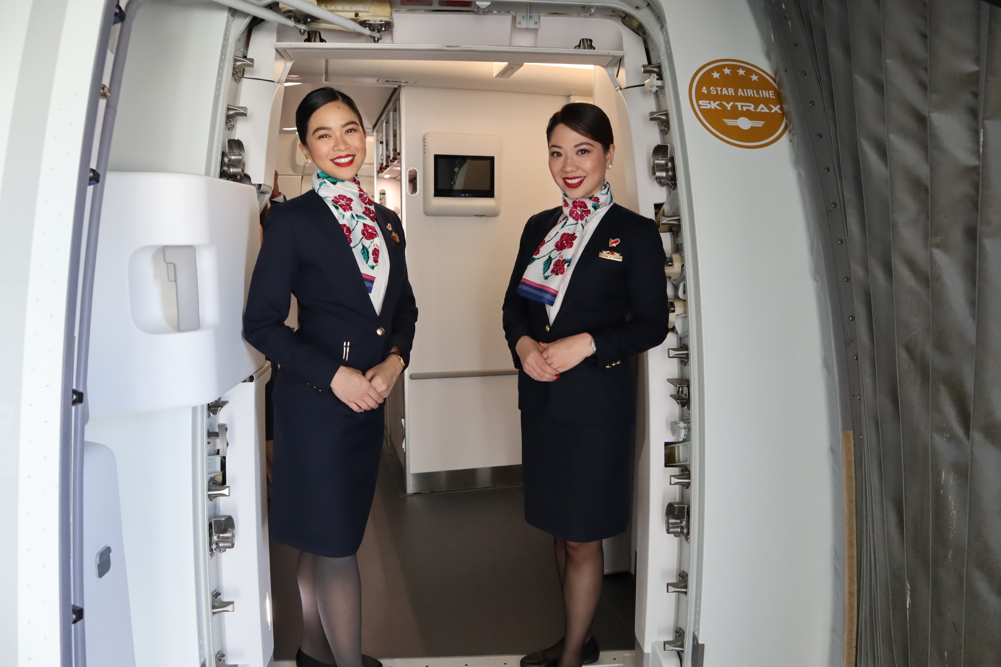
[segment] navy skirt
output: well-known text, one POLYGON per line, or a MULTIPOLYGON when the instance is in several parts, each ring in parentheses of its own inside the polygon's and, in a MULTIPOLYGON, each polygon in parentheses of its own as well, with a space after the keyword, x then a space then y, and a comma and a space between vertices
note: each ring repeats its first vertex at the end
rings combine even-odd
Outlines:
POLYGON ((384 424, 384 407, 356 414, 342 403, 336 411, 323 414, 297 412, 293 406, 283 405, 277 394, 274 406, 273 474, 269 520, 270 538, 299 550, 327 557, 345 557, 356 553, 362 541, 374 496, 382 447, 384 424))
POLYGON ((614 536, 627 530, 631 519, 634 458, 634 428, 632 424, 613 426, 574 423, 543 418, 542 413, 528 414, 523 412, 521 417, 522 433, 522 460, 524 481, 525 517, 528 523, 557 537, 574 542, 591 542, 614 536))

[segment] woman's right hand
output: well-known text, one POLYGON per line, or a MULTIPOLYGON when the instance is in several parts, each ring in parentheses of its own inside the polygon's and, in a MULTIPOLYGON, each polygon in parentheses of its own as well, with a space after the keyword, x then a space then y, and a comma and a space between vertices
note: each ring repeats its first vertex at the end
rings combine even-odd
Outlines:
POLYGON ((518 341, 515 348, 521 362, 522 367, 532 379, 542 382, 551 382, 558 379, 559 375, 553 367, 542 356, 543 349, 538 342, 527 336, 523 336, 518 341))
POLYGON ((356 412, 361 412, 377 408, 382 403, 383 399, 364 375, 356 369, 342 365, 336 373, 330 384, 332 390, 335 396, 356 412))

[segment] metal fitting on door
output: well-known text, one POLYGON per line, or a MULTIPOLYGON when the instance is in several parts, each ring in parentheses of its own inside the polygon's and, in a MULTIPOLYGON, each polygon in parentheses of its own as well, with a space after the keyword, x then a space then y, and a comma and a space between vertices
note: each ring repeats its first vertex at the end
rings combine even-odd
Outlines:
POLYGON ((233 517, 228 515, 220 515, 212 518, 209 523, 209 545, 211 554, 222 553, 234 547, 235 545, 235 523, 233 517))
POLYGON ((665 641, 663 644, 663 651, 684 651, 685 637, 685 632, 681 627, 675 629, 675 639, 670 641, 665 641))
POLYGON ((686 503, 668 503, 665 513, 667 533, 677 537, 684 537, 687 541, 689 538, 690 518, 689 507, 686 503))
POLYGON ((674 582, 669 582, 667 585, 667 593, 677 593, 687 595, 688 589, 688 573, 685 571, 680 571, 677 576, 678 580, 674 582))
POLYGON ((670 145, 666 144, 660 144, 654 147, 652 157, 652 174, 659 185, 668 187, 672 190, 677 190, 677 178, 675 164, 675 159, 670 145))

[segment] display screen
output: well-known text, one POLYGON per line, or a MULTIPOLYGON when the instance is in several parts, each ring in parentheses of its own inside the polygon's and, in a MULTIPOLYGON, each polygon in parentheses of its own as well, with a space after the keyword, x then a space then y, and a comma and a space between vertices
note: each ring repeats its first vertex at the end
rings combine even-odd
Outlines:
POLYGON ((471 156, 434 154, 434 197, 454 197, 491 198, 495 197, 495 158, 491 156, 471 156))

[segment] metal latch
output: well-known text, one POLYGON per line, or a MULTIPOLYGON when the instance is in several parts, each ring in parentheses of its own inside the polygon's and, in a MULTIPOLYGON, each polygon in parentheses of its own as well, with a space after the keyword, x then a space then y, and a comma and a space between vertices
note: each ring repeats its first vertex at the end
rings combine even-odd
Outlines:
POLYGON ((678 577, 678 581, 667 583, 667 593, 677 593, 687 595, 688 591, 688 573, 685 571, 680 571, 677 576, 678 577))
POLYGON ((234 611, 234 601, 225 601, 221 599, 221 592, 218 590, 214 590, 212 594, 211 609, 212 614, 214 614, 234 611))
POLYGON ((221 497, 230 497, 230 486, 216 484, 210 481, 207 490, 208 499, 211 501, 221 497))
POLYGON ((666 110, 650 112, 648 116, 649 120, 658 122, 660 124, 662 132, 666 133, 670 131, 670 113, 666 110))
POLYGON ((234 56, 233 70, 232 74, 234 81, 238 81, 242 79, 246 70, 254 67, 255 62, 253 58, 238 56, 234 56))
POLYGON ((689 389, 690 391, 689 380, 686 378, 677 378, 675 379, 667 379, 668 382, 675 387, 675 393, 671 394, 671 397, 681 408, 686 409, 689 407, 690 399, 689 389))
POLYGON ((687 541, 689 537, 689 506, 685 503, 668 503, 665 514, 666 518, 666 529, 668 534, 678 537, 684 537, 687 541))
POLYGON ((677 189, 677 179, 674 155, 670 145, 666 144, 660 144, 653 148, 652 159, 652 174, 659 185, 668 187, 672 190, 677 189))
POLYGON ((235 105, 227 105, 226 118, 226 129, 232 131, 235 127, 235 122, 236 118, 248 116, 248 109, 249 108, 235 105))
POLYGON ((210 553, 214 554, 224 552, 234 547, 235 543, 235 523, 233 517, 228 515, 220 515, 212 518, 209 523, 209 539, 210 553))
POLYGON ((665 467, 671 468, 676 467, 684 468, 690 464, 690 443, 686 441, 673 443, 667 441, 664 445, 665 451, 665 467))
POLYGON ((228 401, 224 400, 220 398, 212 402, 207 405, 207 409, 208 415, 213 417, 218 415, 223 408, 228 405, 228 401))
POLYGON ((227 424, 223 423, 217 425, 217 430, 213 431, 208 431, 209 446, 210 450, 215 449, 219 453, 225 455, 228 449, 228 428, 227 424))
POLYGON ((681 486, 688 489, 691 485, 691 473, 689 468, 685 466, 682 466, 678 474, 672 475, 669 476, 669 484, 681 486))
POLYGON ((670 641, 665 641, 663 644, 663 651, 684 651, 685 637, 685 632, 681 627, 675 629, 675 639, 670 641))
POLYGON ((668 348, 668 359, 678 359, 683 366, 687 366, 689 362, 689 348, 683 345, 676 348, 668 348))

